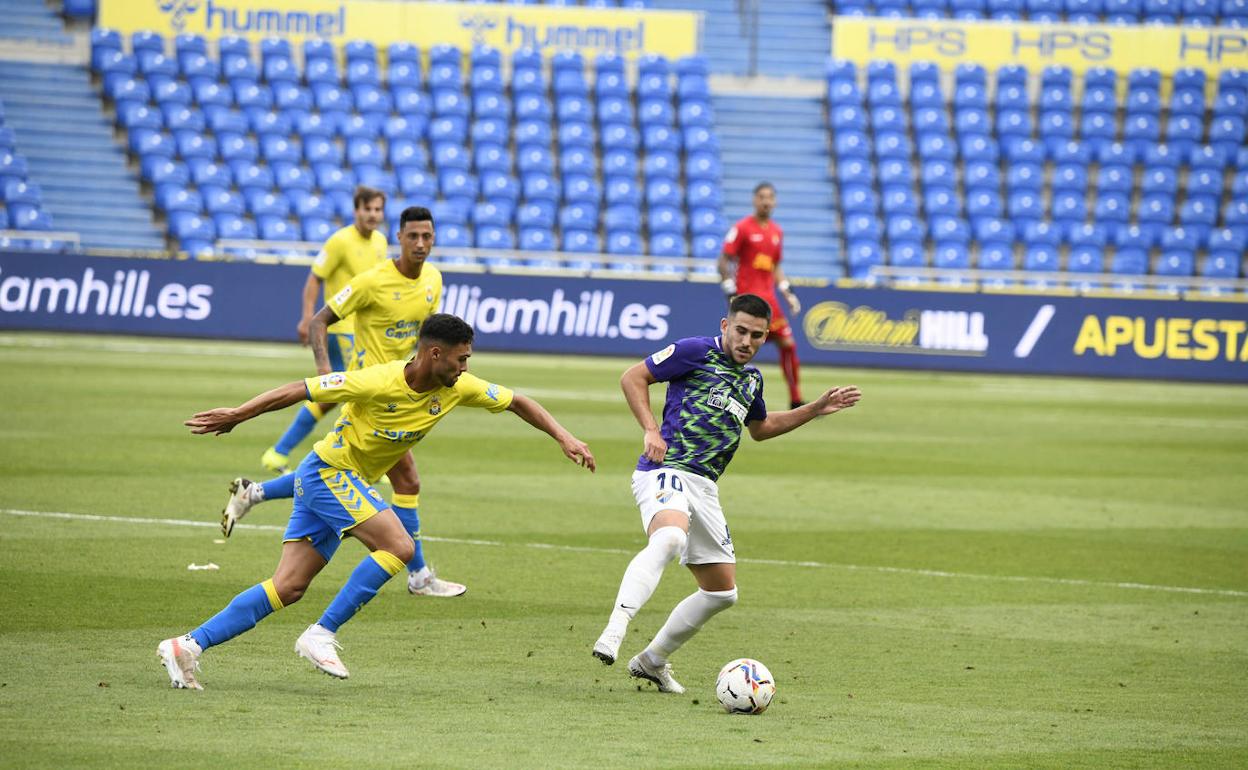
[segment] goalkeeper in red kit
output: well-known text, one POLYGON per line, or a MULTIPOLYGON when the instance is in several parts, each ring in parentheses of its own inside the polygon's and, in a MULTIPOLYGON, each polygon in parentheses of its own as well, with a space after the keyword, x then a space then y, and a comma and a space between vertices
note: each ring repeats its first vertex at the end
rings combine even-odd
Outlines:
POLYGON ((772 314, 768 338, 779 346, 781 370, 788 386, 791 405, 794 409, 803 404, 799 384, 799 363, 792 329, 777 299, 777 293, 782 294, 795 318, 800 311, 800 304, 780 266, 783 248, 783 230, 771 217, 776 201, 775 187, 769 182, 762 182, 755 187, 753 196, 754 214, 741 219, 727 234, 718 266, 722 282, 721 287, 729 300, 740 294, 753 294, 762 298, 771 306, 772 314))

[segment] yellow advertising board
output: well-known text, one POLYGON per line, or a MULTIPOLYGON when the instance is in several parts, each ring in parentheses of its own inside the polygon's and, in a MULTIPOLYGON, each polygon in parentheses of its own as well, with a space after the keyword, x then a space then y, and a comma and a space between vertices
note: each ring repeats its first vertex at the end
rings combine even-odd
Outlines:
POLYGON ((974 21, 835 17, 832 32, 832 55, 861 64, 874 60, 888 60, 904 66, 916 61, 929 61, 950 69, 961 63, 976 63, 992 69, 1009 64, 1020 64, 1034 71, 1050 65, 1066 66, 1079 73, 1094 67, 1105 67, 1124 72, 1137 68, 1154 68, 1166 75, 1186 66, 1201 69, 1215 75, 1223 70, 1248 68, 1248 29, 1209 27, 1146 25, 1118 26, 974 21))
POLYGON ((98 25, 120 31, 124 35, 145 29, 168 37, 182 33, 198 34, 213 39, 233 34, 253 41, 268 37, 288 38, 295 44, 312 37, 338 42, 367 39, 380 47, 396 42, 409 42, 425 49, 436 44, 456 45, 466 50, 477 44, 488 44, 507 52, 527 46, 547 53, 571 48, 589 56, 607 50, 627 56, 654 52, 674 59, 699 53, 702 14, 692 12, 464 3, 396 2, 388 0, 100 0, 98 25))

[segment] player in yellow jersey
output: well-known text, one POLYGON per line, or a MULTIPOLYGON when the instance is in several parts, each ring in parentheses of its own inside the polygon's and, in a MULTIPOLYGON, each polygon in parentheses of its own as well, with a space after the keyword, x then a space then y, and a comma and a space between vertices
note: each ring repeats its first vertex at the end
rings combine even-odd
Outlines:
POLYGON ((296 640, 295 652, 329 675, 345 679, 349 674, 338 655, 336 633, 412 556, 413 543, 399 519, 367 480, 379 477, 431 431, 441 419, 460 405, 484 408, 492 412, 512 411, 526 422, 553 437, 566 457, 593 472, 596 462, 588 446, 566 430, 537 401, 467 373, 473 335, 472 327, 454 315, 434 314, 422 325, 415 359, 372 366, 352 372, 334 372, 289 383, 256 396, 238 407, 214 409, 196 414, 185 423, 196 434, 222 434, 260 414, 293 405, 303 399, 346 404, 335 426, 298 465, 295 498, 278 565, 272 577, 238 594, 224 609, 186 635, 163 640, 156 650, 175 688, 203 689, 197 680, 198 660, 203 651, 251 629, 267 615, 299 600, 348 534, 359 540, 370 550, 317 622, 296 640))
MULTIPOLYGON (((335 371, 329 329, 345 321, 353 321, 355 359, 363 366, 409 359, 423 321, 438 310, 442 291, 442 277, 437 268, 426 263, 434 243, 434 224, 428 208, 408 207, 400 216, 400 257, 384 261, 354 277, 347 285, 331 296, 309 324, 309 337, 319 375, 335 371)), ((417 596, 451 597, 462 595, 468 589, 465 585, 439 578, 425 560, 420 529, 419 506, 420 483, 414 460, 408 453, 386 472, 393 489, 392 507, 415 540, 415 552, 408 564, 408 591, 417 596)), ((242 477, 231 482, 231 495, 223 512, 222 527, 227 537, 236 523, 258 502, 294 495, 295 474, 258 484, 242 477)))
MULTIPOLYGON (((354 193, 354 223, 336 231, 325 243, 313 263, 302 293, 302 313, 297 329, 301 343, 309 345, 309 329, 319 296, 327 300, 338 293, 357 275, 386 260, 387 244, 385 236, 379 228, 382 222, 386 197, 383 191, 359 185, 354 193)), ((303 406, 279 441, 262 454, 261 463, 270 472, 281 475, 289 472, 289 456, 302 440, 310 433, 329 406, 309 403, 303 406)), ((351 370, 360 367, 353 348, 353 323, 351 319, 344 319, 330 327, 329 354, 333 370, 351 370)), ((291 493, 287 491, 274 497, 289 497, 291 493)), ((283 483, 276 491, 284 491, 283 483)))

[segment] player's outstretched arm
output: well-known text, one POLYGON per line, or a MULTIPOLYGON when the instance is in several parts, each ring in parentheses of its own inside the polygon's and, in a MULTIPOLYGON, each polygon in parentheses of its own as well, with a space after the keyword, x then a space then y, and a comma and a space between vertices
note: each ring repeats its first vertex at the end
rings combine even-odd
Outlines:
POLYGON ((313 352, 316 369, 318 374, 326 374, 332 371, 328 349, 328 326, 340 320, 336 313, 326 305, 320 309, 312 319, 309 325, 309 342, 313 352))
POLYGON ((805 424, 817 417, 831 414, 854 406, 861 399, 861 391, 856 385, 828 389, 819 398, 796 409, 771 413, 763 420, 757 420, 747 424, 751 437, 758 442, 779 436, 805 424))
POLYGON ((508 408, 526 422, 548 434, 556 440, 566 457, 593 472, 596 468, 596 462, 587 444, 579 440, 569 432, 543 407, 533 399, 517 393, 508 408))
POLYGON ((316 299, 321 294, 322 281, 314 272, 310 271, 302 292, 301 301, 301 318, 297 325, 297 331, 301 344, 309 345, 309 330, 315 307, 316 299))
POLYGON ((654 462, 661 462, 665 457, 667 446, 655 421, 649 397, 649 386, 658 382, 643 361, 633 365, 621 377, 620 383, 629 407, 638 423, 643 429, 643 454, 654 462))
POLYGON ((197 413, 191 418, 183 423, 195 434, 222 434, 230 432, 236 425, 264 413, 287 407, 305 400, 307 396, 306 384, 301 380, 278 387, 257 396, 237 407, 231 408, 219 408, 197 413))

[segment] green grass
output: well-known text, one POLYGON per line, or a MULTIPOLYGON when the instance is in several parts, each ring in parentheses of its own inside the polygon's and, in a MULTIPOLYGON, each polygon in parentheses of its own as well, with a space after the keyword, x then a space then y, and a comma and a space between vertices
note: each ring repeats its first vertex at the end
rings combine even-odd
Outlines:
MULTIPOLYGON (((158 640, 190 629, 273 569, 281 535, 269 529, 241 529, 225 544, 211 528, 16 515, 22 511, 216 522, 230 477, 257 473, 257 459, 290 417, 270 414, 224 438, 191 437, 180 422, 197 409, 230 404, 307 372, 311 356, 290 346, 20 334, 0 335, 0 365, 10 397, 0 447, 0 766, 800 767, 1244 767, 1248 754, 1248 393, 1243 387, 805 368, 806 391, 853 382, 865 391, 859 407, 763 445, 746 441, 720 486, 739 555, 740 604, 705 627, 673 660, 687 695, 663 696, 589 657, 626 563, 644 541, 627 483, 641 439, 615 384, 627 361, 478 353, 475 372, 534 395, 596 451, 600 472, 591 476, 562 459, 555 444, 511 415, 459 410, 418 449, 427 553, 444 575, 472 586, 461 600, 416 599, 395 580, 340 635, 352 677, 340 682, 318 674, 291 652, 294 639, 318 615, 364 552, 349 541, 302 601, 203 658, 204 692, 173 691, 153 652, 158 640), (728 717, 715 704, 712 679, 722 663, 744 654, 767 662, 779 680, 778 699, 761 717, 728 717), (190 572, 186 565, 212 561, 221 570, 190 572)), ((674 566, 624 642, 629 656, 651 637, 693 581, 674 566)), ((280 527, 289 508, 275 502, 256 509, 245 523, 280 527)), ((765 367, 773 407, 785 395, 777 370, 765 367)))

